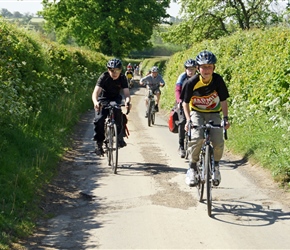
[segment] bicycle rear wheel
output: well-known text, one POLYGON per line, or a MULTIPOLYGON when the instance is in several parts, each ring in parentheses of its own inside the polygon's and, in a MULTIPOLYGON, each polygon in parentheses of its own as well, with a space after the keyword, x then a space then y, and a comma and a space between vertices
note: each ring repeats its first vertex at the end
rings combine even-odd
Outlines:
POLYGON ((204 185, 205 181, 204 180, 204 176, 202 172, 204 168, 204 159, 203 155, 201 155, 201 159, 200 166, 197 166, 198 176, 198 183, 197 187, 199 198, 199 202, 202 202, 203 200, 204 189, 204 185))
POLYGON ((207 206, 208 216, 210 216, 211 218, 212 210, 212 174, 211 157, 211 150, 210 145, 206 145, 205 161, 206 177, 207 196, 207 206))
POLYGON ((112 139, 111 142, 111 167, 114 174, 117 174, 118 158, 118 137, 117 128, 116 124, 112 124, 114 125, 110 128, 111 130, 112 139))

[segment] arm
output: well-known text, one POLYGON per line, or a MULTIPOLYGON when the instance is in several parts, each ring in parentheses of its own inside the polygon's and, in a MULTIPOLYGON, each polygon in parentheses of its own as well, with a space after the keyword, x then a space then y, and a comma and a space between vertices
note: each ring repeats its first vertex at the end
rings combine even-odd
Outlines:
POLYGON ((141 78, 139 82, 139 83, 142 87, 144 84, 144 78, 146 77, 142 78, 141 78))
POLYGON ((162 77, 163 76, 159 75, 160 77, 160 83, 159 83, 161 87, 164 87, 165 86, 165 82, 162 77))
POLYGON ((181 97, 181 94, 183 83, 186 79, 186 73, 181 73, 183 74, 180 74, 176 82, 175 89, 175 98, 177 103, 180 103, 182 101, 180 95, 181 97))
POLYGON ((188 129, 188 125, 190 121, 190 112, 189 103, 187 103, 183 102, 182 104, 184 113, 186 118, 185 131, 189 130, 188 129))
POLYGON ((225 122, 225 129, 228 129, 230 127, 230 123, 228 121, 228 105, 226 99, 225 101, 221 101, 222 112, 223 114, 223 119, 225 122))
POLYGON ((177 103, 180 103, 181 101, 180 97, 181 93, 182 87, 181 85, 176 85, 175 88, 175 98, 177 103))
POLYGON ((97 112, 100 111, 100 106, 98 100, 98 98, 102 90, 102 88, 101 87, 96 85, 92 94, 92 99, 94 106, 94 108, 97 112))
POLYGON ((131 102, 130 92, 129 88, 124 88, 123 91, 125 99, 125 106, 128 111, 131 107, 130 101, 131 102))

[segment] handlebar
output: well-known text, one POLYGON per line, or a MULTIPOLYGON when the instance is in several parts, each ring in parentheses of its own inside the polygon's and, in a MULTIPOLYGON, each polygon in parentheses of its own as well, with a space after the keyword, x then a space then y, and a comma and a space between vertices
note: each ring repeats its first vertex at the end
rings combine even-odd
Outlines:
POLYGON ((214 123, 211 119, 208 123, 201 125, 192 125, 192 123, 190 120, 188 127, 188 131, 189 141, 191 138, 191 128, 198 129, 198 130, 205 129, 218 129, 223 128, 224 139, 227 140, 228 138, 227 134, 227 130, 225 129, 223 125, 219 124, 214 124, 214 123))
MULTIPOLYGON (((118 104, 117 102, 113 101, 110 102, 104 106, 100 103, 99 106, 100 104, 100 111, 101 109, 101 108, 108 109, 114 108, 121 109, 121 107, 125 107, 127 105, 123 104, 118 104)), ((130 112, 130 104, 129 107, 127 110, 126 114, 127 116, 130 112)))

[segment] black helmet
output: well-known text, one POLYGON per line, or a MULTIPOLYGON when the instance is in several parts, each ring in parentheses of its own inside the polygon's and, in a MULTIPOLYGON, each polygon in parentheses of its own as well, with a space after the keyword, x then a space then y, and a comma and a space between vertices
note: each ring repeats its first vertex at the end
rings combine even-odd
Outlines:
POLYGON ((217 58, 216 57, 212 52, 208 51, 203 51, 199 53, 196 58, 196 61, 198 65, 209 64, 215 64, 217 62, 217 58))
POLYGON ((115 58, 110 60, 109 60, 107 64, 107 68, 117 68, 122 69, 122 63, 120 59, 115 58))
POLYGON ((151 72, 158 72, 159 70, 157 66, 153 66, 151 69, 151 72))
POLYGON ((191 67, 196 67, 197 65, 196 61, 192 59, 188 59, 184 64, 185 69, 186 68, 191 67))

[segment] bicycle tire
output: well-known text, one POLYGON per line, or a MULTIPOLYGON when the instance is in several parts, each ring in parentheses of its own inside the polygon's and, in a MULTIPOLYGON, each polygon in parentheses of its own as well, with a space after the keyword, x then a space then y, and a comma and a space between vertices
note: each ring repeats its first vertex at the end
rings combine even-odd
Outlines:
POLYGON ((152 102, 151 113, 151 117, 152 115, 151 120, 152 125, 156 124, 155 123, 155 102, 152 102))
POLYGON ((199 198, 199 202, 202 202, 203 201, 204 189, 204 182, 205 184, 204 178, 202 172, 204 168, 204 159, 203 155, 201 155, 201 159, 200 164, 202 165, 198 166, 197 165, 198 177, 198 183, 197 187, 199 198))
POLYGON ((110 144, 111 144, 110 133, 110 126, 108 125, 106 125, 105 132, 105 142, 106 150, 107 160, 108 166, 111 166, 111 158, 112 156, 110 144))
POLYGON ((150 127, 151 126, 151 122, 152 116, 151 117, 152 109, 152 103, 149 99, 148 109, 148 113, 147 111, 148 115, 147 113, 148 117, 147 120, 148 118, 148 126, 150 127))
POLYGON ((208 216, 211 217, 212 211, 212 178, 211 163, 211 154, 210 145, 206 145, 205 160, 206 178, 207 196, 207 208, 208 216))
POLYGON ((112 127, 111 125, 112 144, 111 151, 111 164, 112 170, 114 174, 117 174, 118 158, 118 136, 116 123, 115 125, 114 123, 112 127))

